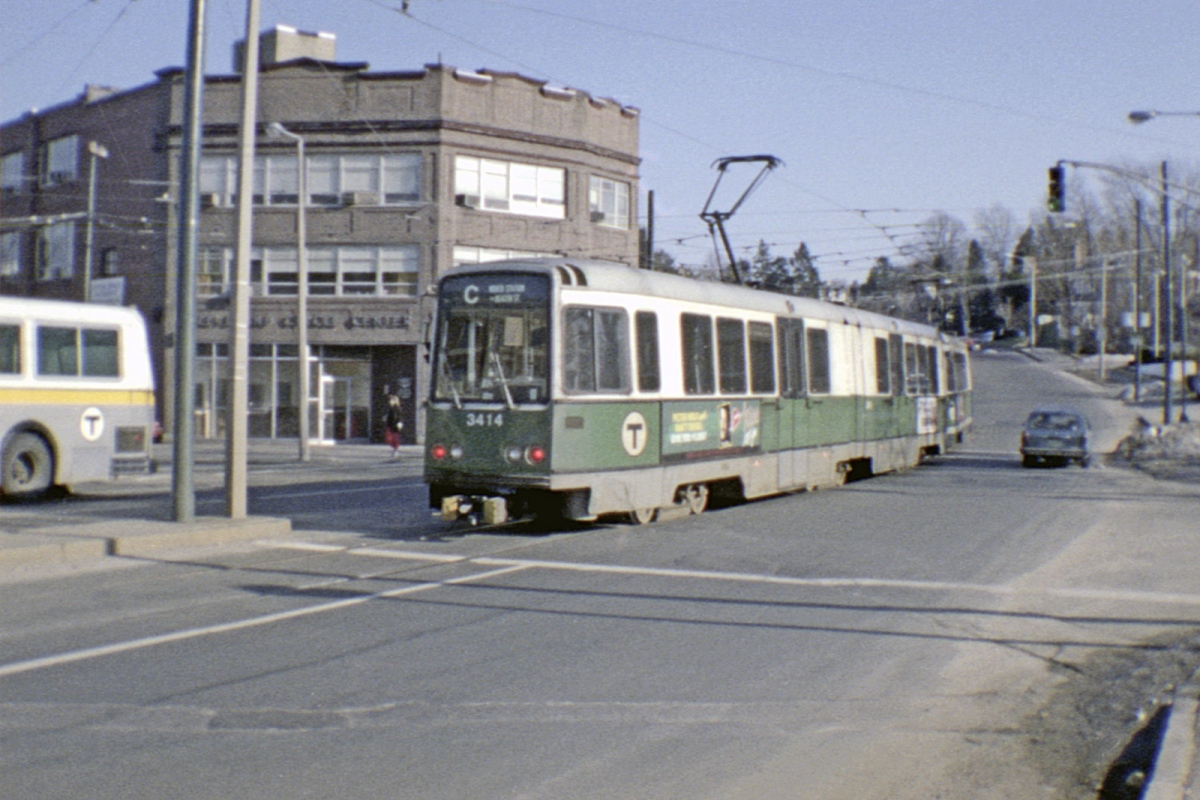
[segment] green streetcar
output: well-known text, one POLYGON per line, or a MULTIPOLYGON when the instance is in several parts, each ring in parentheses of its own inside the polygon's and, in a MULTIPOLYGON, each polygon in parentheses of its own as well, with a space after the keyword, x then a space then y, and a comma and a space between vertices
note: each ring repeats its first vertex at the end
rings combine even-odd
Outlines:
POLYGON ((586 520, 616 514, 636 522, 703 512, 713 494, 743 499, 836 485, 854 478, 911 467, 961 441, 972 420, 967 346, 933 328, 836 304, 637 269, 609 262, 562 259, 531 259, 456 268, 440 280, 426 436, 425 475, 432 505, 447 519, 466 518, 491 524, 531 516, 586 520))

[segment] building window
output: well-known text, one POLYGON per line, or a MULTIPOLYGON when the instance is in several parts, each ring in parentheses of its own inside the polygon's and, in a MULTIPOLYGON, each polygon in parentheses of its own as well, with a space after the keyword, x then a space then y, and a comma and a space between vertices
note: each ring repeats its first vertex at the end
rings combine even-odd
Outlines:
MULTIPOLYGON (((420 248, 416 244, 395 246, 341 247, 308 247, 308 296, 367 296, 416 297, 419 276, 420 248)), ((298 256, 297 248, 271 247, 252 249, 250 271, 251 292, 255 296, 296 296, 299 285, 298 256)), ((197 268, 197 294, 201 297, 220 296, 230 291, 233 278, 235 253, 233 249, 208 247, 200 249, 197 268)))
MULTIPOLYGON (((422 159, 419 153, 400 154, 322 155, 308 157, 307 187, 310 205, 324 206, 359 205, 402 205, 420 202, 422 179, 422 159)), ((255 157, 254 198, 255 205, 294 205, 298 204, 299 178, 296 156, 265 155, 255 157)), ((210 205, 231 206, 236 203, 237 183, 237 157, 233 155, 215 155, 202 158, 200 173, 200 191, 210 205)))
POLYGON ((457 155, 455 159, 455 198, 458 205, 482 210, 558 219, 565 219, 565 173, 563 169, 457 155))
POLYGON ((623 228, 627 228, 629 223, 629 184, 591 175, 589 183, 589 209, 591 221, 601 225, 623 228))
POLYGON ((38 242, 37 279, 43 281, 72 278, 74 274, 75 248, 75 222, 66 222, 46 226, 40 229, 38 242))
POLYGON ((24 188, 24 153, 20 151, 4 155, 0 160, 0 190, 5 194, 12 194, 22 192, 24 188))
POLYGON ((497 249, 471 246, 454 246, 452 256, 453 266, 494 262, 504 260, 553 257, 554 253, 497 249))
POLYGON ((78 174, 79 141, 77 136, 71 135, 47 142, 42 148, 41 170, 41 186, 48 187, 76 181, 78 174))
POLYGON ((11 277, 20 274, 21 258, 21 242, 22 234, 18 231, 0 233, 0 277, 11 277))

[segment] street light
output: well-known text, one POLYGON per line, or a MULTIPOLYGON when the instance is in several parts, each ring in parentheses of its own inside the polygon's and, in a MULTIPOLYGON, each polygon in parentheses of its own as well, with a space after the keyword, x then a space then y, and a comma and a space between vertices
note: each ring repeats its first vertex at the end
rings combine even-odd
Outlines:
POLYGON ((307 315, 308 267, 306 240, 307 168, 305 154, 305 141, 303 137, 288 130, 280 122, 271 122, 266 129, 272 138, 289 138, 297 144, 298 174, 297 238, 298 262, 297 334, 299 395, 299 457, 301 461, 309 461, 309 407, 310 399, 308 325, 307 315))
POLYGON ((1128 115, 1129 121, 1135 124, 1141 124, 1161 116, 1200 116, 1200 111, 1195 112, 1162 111, 1152 110, 1131 111, 1128 115))
MULTIPOLYGON (((1187 362, 1187 308, 1185 295, 1186 291, 1186 273, 1181 263, 1180 270, 1180 283, 1178 317, 1179 321, 1182 347, 1180 372, 1182 388, 1181 399, 1180 422, 1184 423, 1189 422, 1187 410, 1187 401, 1188 383, 1186 366, 1187 362)), ((1169 111, 1143 110, 1130 112, 1127 117, 1133 124, 1140 124, 1161 116, 1191 116, 1200 117, 1200 111, 1169 111)), ((1165 383, 1166 391, 1165 408, 1169 408, 1170 386, 1170 361, 1169 356, 1166 363, 1165 383)), ((1169 261, 1165 264, 1167 292, 1169 296, 1171 281, 1169 261)), ((1164 161, 1163 171, 1164 208, 1168 187, 1166 181, 1166 166, 1164 161)), ((1173 331, 1168 326, 1167 335, 1168 348, 1173 331)), ((1167 222, 1164 210, 1164 226, 1167 222)), ((1172 310, 1168 309, 1168 321, 1172 310)))

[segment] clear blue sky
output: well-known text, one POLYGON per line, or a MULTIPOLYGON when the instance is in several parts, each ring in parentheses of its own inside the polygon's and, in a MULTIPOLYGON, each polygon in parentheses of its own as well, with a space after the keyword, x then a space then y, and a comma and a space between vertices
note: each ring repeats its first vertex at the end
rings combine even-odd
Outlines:
MULTIPOLYGON (((1125 117, 1134 108, 1200 112, 1200 20, 1194 0, 894 0, 409 0, 409 18, 399 13, 401 0, 262 0, 263 28, 279 23, 337 34, 339 61, 367 61, 375 70, 405 70, 440 61, 460 68, 508 70, 570 86, 641 109, 641 189, 656 191, 657 244, 687 263, 701 263, 712 248, 699 214, 715 177, 711 162, 722 155, 770 153, 786 161, 727 225, 736 248, 751 248, 762 238, 781 256, 806 241, 824 278, 861 278, 876 255, 893 255, 922 219, 942 210, 970 224, 977 210, 1000 203, 1023 221, 1044 202, 1047 168, 1059 159, 1149 165, 1168 158, 1180 174, 1200 159, 1200 117, 1161 118, 1135 128, 1125 117)), ((6 35, 0 45, 0 120, 69 100, 88 82, 129 88, 151 81, 155 70, 185 61, 187 0, 0 0, 6 35)), ((244 33, 245 0, 209 0, 208 72, 230 73, 231 44, 244 33)), ((739 192, 744 177, 732 172, 725 184, 739 192)))

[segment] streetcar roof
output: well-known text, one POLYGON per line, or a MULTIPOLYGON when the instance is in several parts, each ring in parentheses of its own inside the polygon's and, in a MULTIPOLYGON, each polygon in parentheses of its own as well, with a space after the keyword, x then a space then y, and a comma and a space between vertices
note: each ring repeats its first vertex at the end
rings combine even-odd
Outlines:
POLYGON ((499 261, 459 266, 448 272, 446 276, 516 270, 549 274, 565 288, 602 291, 670 298, 685 301, 761 311, 787 317, 795 316, 843 322, 847 324, 951 341, 958 338, 937 331, 934 327, 868 311, 809 298, 766 291, 721 282, 700 280, 674 274, 634 268, 617 262, 566 258, 536 258, 499 261))

